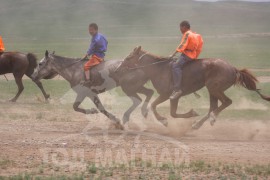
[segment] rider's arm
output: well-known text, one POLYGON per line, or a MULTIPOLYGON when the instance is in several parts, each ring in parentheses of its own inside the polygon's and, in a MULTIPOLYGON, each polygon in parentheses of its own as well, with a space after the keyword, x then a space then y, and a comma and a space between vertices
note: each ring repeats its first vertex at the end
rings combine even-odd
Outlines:
POLYGON ((180 44, 177 48, 176 51, 182 53, 183 53, 185 49, 186 49, 189 42, 189 32, 185 33, 185 34, 182 39, 180 44))
POLYGON ((94 40, 96 39, 92 40, 88 50, 86 56, 89 56, 93 54, 94 53, 94 49, 96 44, 96 40, 94 40))
POLYGON ((189 32, 185 33, 182 39, 180 44, 176 49, 176 51, 169 57, 173 58, 176 54, 180 52, 180 53, 184 52, 184 51, 186 48, 188 44, 189 40, 189 33, 187 33, 189 32))
POLYGON ((170 54, 170 58, 173 58, 178 52, 179 51, 175 51, 171 56, 170 54))

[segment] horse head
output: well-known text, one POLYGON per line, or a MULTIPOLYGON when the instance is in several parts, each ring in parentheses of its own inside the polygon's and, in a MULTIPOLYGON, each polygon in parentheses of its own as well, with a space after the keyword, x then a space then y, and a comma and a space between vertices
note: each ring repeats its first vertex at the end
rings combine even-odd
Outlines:
POLYGON ((139 47, 135 47, 133 51, 129 54, 119 66, 116 70, 116 72, 119 71, 123 71, 124 69, 136 67, 137 66, 142 55, 147 54, 142 50, 141 46, 137 46, 139 47))
POLYGON ((52 53, 50 53, 46 50, 44 58, 40 60, 40 61, 37 67, 32 75, 33 80, 47 79, 51 79, 57 75, 58 74, 55 70, 53 65, 52 67, 53 57, 54 52, 52 53))

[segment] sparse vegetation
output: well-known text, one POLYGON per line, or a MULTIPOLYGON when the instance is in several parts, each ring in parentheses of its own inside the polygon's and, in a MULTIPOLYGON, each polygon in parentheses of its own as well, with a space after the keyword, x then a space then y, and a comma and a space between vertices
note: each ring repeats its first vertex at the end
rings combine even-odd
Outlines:
POLYGON ((118 164, 115 166, 103 168, 104 167, 96 167, 93 163, 88 166, 87 170, 73 175, 68 175, 63 173, 60 167, 56 170, 54 169, 57 174, 54 176, 49 176, 45 173, 42 175, 38 174, 30 173, 20 174, 13 176, 0 176, 0 180, 11 180, 28 179, 43 180, 66 179, 73 179, 78 180, 90 178, 99 179, 108 178, 119 179, 126 177, 127 179, 127 174, 131 175, 133 179, 151 179, 153 176, 157 179, 180 180, 188 178, 195 179, 199 177, 209 179, 207 178, 216 179, 266 179, 270 177, 270 165, 243 165, 237 164, 215 163, 211 164, 201 160, 193 161, 189 164, 174 166, 170 164, 163 164, 161 168, 142 166, 137 166, 132 169, 126 168, 128 169, 120 168, 126 166, 122 164, 118 164))
POLYGON ((13 165, 15 163, 13 161, 6 158, 2 158, 4 159, 0 159, 0 167, 1 169, 5 169, 8 168, 8 167, 13 165))

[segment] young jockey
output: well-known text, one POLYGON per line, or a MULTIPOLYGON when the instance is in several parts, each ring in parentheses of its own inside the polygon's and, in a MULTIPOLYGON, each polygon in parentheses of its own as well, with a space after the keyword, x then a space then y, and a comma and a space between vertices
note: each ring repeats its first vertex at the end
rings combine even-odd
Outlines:
POLYGON ((86 77, 85 81, 82 82, 82 84, 87 84, 91 83, 90 79, 90 75, 89 71, 92 67, 97 65, 103 61, 105 56, 105 51, 106 53, 108 41, 106 39, 102 34, 98 33, 98 27, 96 23, 91 23, 89 26, 89 33, 92 37, 91 43, 88 50, 86 56, 84 57, 89 59, 84 66, 85 76, 86 77))
POLYGON ((178 53, 182 53, 179 59, 172 64, 172 72, 173 78, 174 90, 171 96, 170 97, 171 100, 179 98, 182 94, 181 86, 182 76, 182 70, 185 64, 189 62, 190 61, 196 60, 201 52, 202 48, 203 42, 201 35, 195 33, 190 30, 190 25, 188 21, 184 21, 180 23, 180 30, 183 35, 180 45, 177 48, 173 55, 169 56, 172 58, 178 53))

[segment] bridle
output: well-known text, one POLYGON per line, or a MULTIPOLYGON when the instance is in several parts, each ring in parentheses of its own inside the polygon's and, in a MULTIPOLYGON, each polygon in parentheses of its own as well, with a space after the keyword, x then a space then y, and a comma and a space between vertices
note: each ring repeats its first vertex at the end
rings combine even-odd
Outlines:
MULTIPOLYGON (((140 69, 151 66, 158 64, 164 63, 169 61, 172 59, 167 59, 169 60, 164 60, 156 62, 142 66, 131 67, 127 67, 128 70, 140 69)), ((149 54, 147 52, 143 54, 138 58, 138 63, 134 64, 136 65, 140 62, 141 62, 143 58, 147 55, 149 54)))
POLYGON ((70 64, 63 68, 65 69, 70 67, 73 66, 73 65, 78 63, 84 60, 85 59, 81 59, 77 60, 74 62, 70 64))
POLYGON ((143 57, 147 55, 147 52, 143 54, 139 57, 138 62, 140 62, 143 57))

